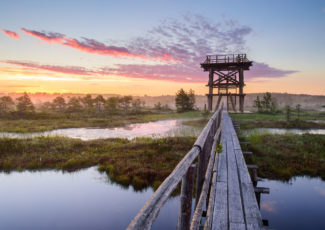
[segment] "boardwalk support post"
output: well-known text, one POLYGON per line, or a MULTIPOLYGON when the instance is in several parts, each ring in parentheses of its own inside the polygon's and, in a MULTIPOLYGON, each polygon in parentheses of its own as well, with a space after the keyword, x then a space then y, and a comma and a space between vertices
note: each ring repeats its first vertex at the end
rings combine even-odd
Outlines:
POLYGON ((195 173, 196 165, 192 164, 189 168, 187 172, 183 177, 182 180, 181 190, 180 205, 180 210, 178 218, 177 229, 178 230, 188 230, 190 227, 191 218, 192 202, 192 197, 195 173))

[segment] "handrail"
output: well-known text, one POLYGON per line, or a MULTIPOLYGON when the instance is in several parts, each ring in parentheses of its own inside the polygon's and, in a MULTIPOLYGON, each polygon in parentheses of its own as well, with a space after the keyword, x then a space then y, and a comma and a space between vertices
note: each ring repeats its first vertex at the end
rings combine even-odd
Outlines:
POLYGON ((203 186, 202 187, 201 195, 198 202, 194 212, 190 228, 191 230, 195 230, 199 229, 200 225, 201 218, 202 216, 204 203, 206 203, 209 188, 212 175, 213 171, 213 168, 216 156, 216 148, 221 132, 221 124, 214 137, 213 145, 212 146, 211 150, 209 163, 206 172, 203 186))
MULTIPOLYGON (((135 217, 131 222, 127 228, 129 230, 137 230, 150 229, 155 220, 159 214, 160 210, 168 199, 190 167, 195 159, 199 156, 202 156, 206 147, 206 142, 211 139, 211 133, 213 134, 212 139, 216 133, 220 131, 219 127, 220 125, 220 116, 222 112, 223 104, 213 115, 197 139, 193 147, 184 157, 178 164, 172 172, 163 182, 148 201, 144 205, 140 210, 135 217)), ((205 174, 205 166, 203 172, 205 174)), ((199 168, 197 172, 200 172, 199 168)), ((211 148, 209 152, 210 155, 211 148)), ((206 164, 201 164, 204 166, 206 164)))
POLYGON ((249 61, 246 56, 246 54, 223 54, 221 55, 208 55, 207 54, 206 59, 203 64, 208 64, 225 63, 236 63, 245 62, 249 62, 249 61))

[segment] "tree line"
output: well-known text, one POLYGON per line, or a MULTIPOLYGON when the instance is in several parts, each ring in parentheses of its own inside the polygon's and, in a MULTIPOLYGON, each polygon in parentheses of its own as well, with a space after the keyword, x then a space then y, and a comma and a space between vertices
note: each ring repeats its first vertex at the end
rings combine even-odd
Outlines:
MULTIPOLYGON (((135 99, 131 96, 115 97, 110 97, 106 99, 101 95, 93 97, 89 93, 83 97, 72 97, 66 100, 63 96, 58 96, 50 102, 45 102, 41 104, 38 110, 42 112, 76 113, 84 112, 87 113, 93 113, 97 114, 104 113, 132 112, 139 112, 141 108, 145 106, 145 102, 139 99, 135 99)), ((19 97, 14 100, 10 96, 6 96, 0 97, 0 114, 6 114, 14 112, 20 114, 26 114, 35 113, 35 106, 27 93, 25 93, 19 97)))
MULTIPOLYGON (((145 102, 131 96, 111 97, 105 99, 102 95, 98 95, 95 97, 89 94, 82 97, 78 97, 74 96, 66 99, 62 96, 57 96, 51 101, 45 102, 36 107, 26 92, 23 95, 15 99, 9 96, 4 96, 0 97, 0 115, 16 114, 21 115, 32 114, 37 112, 69 114, 70 113, 99 114, 138 113, 145 107, 145 102)), ((194 110, 195 104, 195 92, 191 89, 187 92, 181 89, 176 93, 175 102, 177 112, 184 112, 194 110)), ((168 105, 163 105, 159 102, 153 106, 155 110, 164 111, 169 111, 170 109, 168 105)))

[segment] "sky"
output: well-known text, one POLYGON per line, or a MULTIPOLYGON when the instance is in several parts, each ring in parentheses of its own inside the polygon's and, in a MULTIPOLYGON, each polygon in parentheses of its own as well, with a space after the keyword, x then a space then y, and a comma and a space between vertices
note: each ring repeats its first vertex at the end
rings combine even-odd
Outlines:
POLYGON ((130 0, 126 1, 94 0, 58 0, 54 1, 38 0, 0 0, 0 92, 29 92, 110 94, 133 95, 174 95, 179 88, 192 89, 198 94, 205 94, 209 91, 206 86, 209 74, 200 68, 200 63, 205 60, 206 55, 246 53, 249 60, 254 62, 250 70, 245 72, 245 93, 270 92, 321 95, 325 95, 325 0, 272 0, 214 0, 208 1, 176 0, 130 0))

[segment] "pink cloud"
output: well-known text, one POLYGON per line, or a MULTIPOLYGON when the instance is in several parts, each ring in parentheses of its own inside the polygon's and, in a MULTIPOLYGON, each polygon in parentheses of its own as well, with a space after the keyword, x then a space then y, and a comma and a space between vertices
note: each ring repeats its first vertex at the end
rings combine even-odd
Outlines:
POLYGON ((275 213, 276 211, 276 206, 275 208, 276 202, 274 201, 263 201, 261 204, 261 209, 266 210, 264 211, 275 213))
MULTIPOLYGON (((44 65, 32 63, 20 62, 10 63, 24 67, 34 68, 56 72, 91 76, 106 75, 111 75, 158 80, 162 80, 184 82, 195 82, 206 83, 209 75, 200 68, 200 63, 203 62, 207 54, 238 53, 243 53, 248 50, 245 38, 252 32, 251 28, 232 20, 224 21, 216 23, 212 20, 198 15, 187 14, 182 19, 178 20, 170 19, 166 20, 143 35, 122 42, 123 46, 109 46, 93 39, 83 38, 80 39, 70 38, 63 34, 51 32, 41 32, 33 30, 21 29, 26 33, 48 43, 55 43, 82 51, 88 53, 111 56, 122 57, 132 57, 145 59, 162 61, 162 63, 150 64, 119 64, 94 70, 80 67, 62 66, 44 65)), ((245 77, 247 81, 252 80, 285 77, 298 71, 290 70, 284 70, 273 67, 261 62, 254 62, 250 71, 245 72, 245 77)))
MULTIPOLYGON (((22 28, 22 31, 29 35, 36 37, 46 42, 51 43, 55 43, 59 44, 76 49, 83 52, 101 55, 114 56, 121 56, 137 58, 147 59, 151 58, 144 55, 130 52, 127 48, 123 47, 115 46, 108 46, 100 42, 93 39, 83 38, 80 40, 73 38, 66 37, 64 34, 53 32, 43 32, 22 28)), ((165 53, 162 53, 161 56, 151 57, 154 59, 165 61, 173 60, 173 58, 165 53)))
POLYGON ((20 37, 17 33, 12 31, 1 29, 2 32, 8 36, 16 39, 19 39, 20 37))
POLYGON ((51 43, 61 43, 65 38, 65 36, 64 35, 60 33, 48 32, 41 32, 33 30, 29 30, 24 28, 20 29, 27 34, 33 36, 34 36, 46 42, 51 43))
POLYGON ((43 70, 60 73, 77 75, 81 75, 88 76, 94 74, 95 72, 91 70, 87 69, 83 67, 73 66, 65 66, 47 65, 43 65, 36 63, 29 62, 13 61, 7 60, 9 61, 0 61, 3 63, 14 65, 31 69, 43 70))

